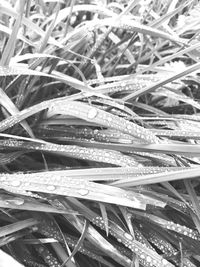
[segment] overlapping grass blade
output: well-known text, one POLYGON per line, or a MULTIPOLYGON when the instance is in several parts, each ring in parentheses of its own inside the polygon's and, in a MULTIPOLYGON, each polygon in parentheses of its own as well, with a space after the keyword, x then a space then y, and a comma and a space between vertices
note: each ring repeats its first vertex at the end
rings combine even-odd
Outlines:
POLYGON ((199 177, 200 173, 200 168, 197 167, 197 168, 188 169, 183 171, 177 171, 166 173, 156 174, 152 175, 148 175, 130 178, 128 178, 125 180, 113 182, 112 185, 116 185, 120 187, 127 187, 140 185, 147 184, 161 183, 162 182, 179 180, 184 179, 194 178, 199 177))
POLYGON ((176 75, 171 75, 169 78, 165 79, 164 80, 159 82, 152 86, 142 89, 139 90, 133 93, 132 93, 122 99, 125 101, 138 97, 146 93, 152 92, 153 91, 171 82, 184 77, 189 74, 193 72, 198 70, 200 66, 200 63, 196 63, 191 66, 187 67, 185 70, 175 74, 176 75))
MULTIPOLYGON (((121 205, 138 208, 141 209, 145 209, 147 202, 148 204, 152 203, 156 204, 155 200, 149 198, 145 199, 145 198, 136 193, 128 192, 119 188, 115 188, 110 186, 87 181, 83 179, 74 179, 68 178, 61 176, 52 176, 53 173, 49 172, 44 173, 26 174, 21 174, 2 175, 0 179, 1 179, 3 188, 12 191, 18 190, 18 186, 28 191, 41 192, 50 194, 54 193, 59 195, 68 196, 86 199, 95 201, 104 202, 121 205)), ((165 204, 159 201, 156 203, 159 205, 163 205, 165 204)))
POLYGON ((21 0, 23 1, 20 1, 19 12, 18 17, 17 17, 14 25, 13 28, 12 32, 5 47, 0 61, 0 65, 3 66, 8 66, 10 62, 10 60, 14 54, 15 47, 17 39, 17 35, 21 25, 23 14, 24 9, 26 1, 25 0, 21 0))
POLYGON ((36 225, 38 222, 37 220, 30 218, 32 219, 26 219, 28 220, 21 221, 8 225, 0 227, 0 237, 7 235, 8 235, 15 232, 23 229, 29 227, 36 225))

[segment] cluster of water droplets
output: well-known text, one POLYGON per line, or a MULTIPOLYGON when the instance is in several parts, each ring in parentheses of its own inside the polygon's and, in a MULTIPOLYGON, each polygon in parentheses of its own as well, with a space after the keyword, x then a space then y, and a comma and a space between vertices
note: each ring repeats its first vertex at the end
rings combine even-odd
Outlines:
POLYGON ((185 267, 197 267, 197 265, 196 265, 189 260, 190 259, 184 258, 183 257, 182 263, 183 261, 182 266, 185 267))
POLYGON ((23 251, 23 255, 25 253, 25 255, 22 256, 24 257, 22 260, 25 265, 26 267, 26 265, 32 267, 46 267, 46 265, 36 262, 34 258, 32 257, 27 253, 26 253, 23 251))
POLYGON ((32 173, 22 174, 24 173, 16 174, 1 174, 0 179, 1 187, 6 190, 11 191, 15 193, 23 194, 35 197, 35 194, 26 191, 41 192, 51 194, 56 194, 66 196, 77 197, 81 198, 94 200, 99 201, 104 197, 104 201, 111 203, 117 203, 119 204, 137 208, 144 208, 145 204, 142 203, 138 198, 137 193, 133 193, 126 196, 123 189, 117 188, 113 188, 112 192, 110 187, 106 185, 94 183, 81 178, 70 177, 61 174, 57 171, 53 172, 46 172, 32 173))
POLYGON ((158 82, 163 78, 155 75, 146 75, 142 74, 144 75, 138 75, 138 76, 131 79, 132 80, 127 80, 109 83, 108 83, 105 85, 101 85, 95 88, 99 91, 102 93, 113 93, 121 91, 135 91, 140 90, 151 85, 152 83, 152 85, 158 82))
MULTIPOLYGON (((168 267, 172 267, 175 265, 173 265, 163 258, 158 255, 157 253, 152 250, 148 248, 143 244, 138 241, 134 240, 134 237, 128 233, 117 227, 113 225, 109 225, 109 233, 116 238, 118 242, 123 244, 124 245, 133 252, 137 254, 141 263, 146 267, 161 267, 159 266, 168 267)), ((94 218, 93 218, 92 222, 96 225, 102 229, 105 229, 104 222, 103 218, 98 216, 94 218)))
POLYGON ((141 89, 147 86, 147 82, 144 83, 140 81, 134 80, 132 81, 123 81, 110 83, 102 86, 96 87, 96 91, 97 89, 99 93, 100 92, 104 94, 119 92, 124 91, 136 91, 141 89))
POLYGON ((142 244, 143 244, 148 248, 152 250, 155 250, 148 241, 139 230, 135 227, 134 228, 134 232, 136 240, 140 242, 142 244))
POLYGON ((7 198, 3 201, 7 204, 11 204, 14 205, 19 206, 23 205, 25 201, 23 198, 14 197, 12 198, 7 198))
POLYGON ((46 264, 48 264, 49 267, 61 267, 61 264, 59 262, 52 254, 48 249, 43 246, 37 246, 35 247, 40 256, 42 257, 46 264))
POLYGON ((52 108, 59 113, 63 113, 67 115, 70 115, 93 122, 106 127, 113 128, 119 130, 123 132, 139 138, 147 142, 148 143, 158 143, 159 139, 149 130, 142 127, 134 123, 114 115, 108 112, 98 109, 94 106, 92 107, 84 103, 72 101, 67 101, 66 105, 53 105, 50 107, 52 108))
POLYGON ((64 195, 69 195, 74 196, 75 193, 79 194, 82 197, 88 195, 90 191, 88 190, 93 188, 94 184, 89 182, 82 179, 71 178, 63 176, 57 176, 50 172, 41 173, 25 174, 4 174, 0 176, 1 187, 11 192, 16 193, 27 195, 33 197, 40 197, 36 194, 30 192, 26 190, 28 190, 37 192, 52 193, 64 195))
POLYGON ((53 238, 58 241, 63 243, 64 241, 63 237, 61 233, 58 228, 52 220, 50 220, 42 219, 38 225, 37 224, 38 228, 37 231, 43 235, 49 237, 49 238, 53 238))
POLYGON ((81 147, 73 145, 60 145, 52 143, 31 143, 27 142, 8 139, 9 140, 2 141, 1 144, 6 147, 17 147, 39 151, 44 151, 51 152, 60 153, 64 155, 73 157, 81 159, 96 161, 112 164, 119 166, 139 166, 140 164, 131 157, 122 154, 122 153, 115 151, 105 149, 89 148, 81 147))
POLYGON ((149 241, 153 244, 161 251, 165 254, 165 256, 169 257, 177 254, 179 252, 171 245, 172 244, 168 242, 155 232, 150 230, 147 234, 148 238, 149 241))
POLYGON ((11 116, 7 118, 2 121, 1 120, 0 127, 0 132, 4 131, 5 130, 19 122, 19 118, 16 116, 11 116))
POLYGON ((134 154, 135 154, 139 156, 152 159, 152 160, 161 162, 163 165, 168 166, 176 166, 176 164, 174 158, 167 155, 164 155, 159 153, 155 153, 141 152, 135 152, 134 150, 134 154))
POLYGON ((156 135, 162 137, 160 136, 169 137, 175 137, 179 138, 181 137, 185 139, 186 138, 199 139, 200 137, 200 129, 199 131, 195 131, 187 130, 189 131, 183 130, 153 130, 153 133, 156 134, 156 135))
MULTIPOLYGON (((156 143, 160 142, 158 138, 151 132, 149 130, 142 127, 132 122, 126 120, 122 118, 116 116, 107 112, 101 110, 95 111, 93 110, 97 108, 91 108, 91 112, 93 119, 98 115, 98 118, 102 125, 107 126, 105 127, 113 128, 122 132, 126 134, 131 135, 138 138, 143 140, 149 143, 156 143)), ((91 116, 90 114, 90 118, 91 120, 91 116)), ((89 110, 88 115, 90 112, 89 110)))
POLYGON ((177 224, 171 221, 170 221, 166 223, 165 227, 169 230, 174 231, 181 234, 185 236, 187 236, 191 238, 196 240, 200 240, 200 237, 198 232, 185 226, 185 225, 183 226, 179 224, 177 224))

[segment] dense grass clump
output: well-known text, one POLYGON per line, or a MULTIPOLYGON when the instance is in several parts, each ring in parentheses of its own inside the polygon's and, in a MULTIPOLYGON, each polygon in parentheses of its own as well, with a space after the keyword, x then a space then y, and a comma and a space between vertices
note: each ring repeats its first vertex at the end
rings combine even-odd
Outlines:
POLYGON ((33 0, 0 0, 0 165, 0 267, 11 266, 45 267, 112 267, 116 266, 135 267, 200 267, 200 196, 199 192, 200 152, 200 82, 199 75, 200 43, 199 26, 200 6, 199 1, 191 0, 158 1, 154 0, 111 1, 61 0, 57 1, 33 0))

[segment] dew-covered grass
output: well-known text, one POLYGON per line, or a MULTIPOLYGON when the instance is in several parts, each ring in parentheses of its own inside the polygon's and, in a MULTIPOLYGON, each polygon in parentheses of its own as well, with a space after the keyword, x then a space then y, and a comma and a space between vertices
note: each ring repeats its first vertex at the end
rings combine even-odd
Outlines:
POLYGON ((200 43, 199 26, 200 4, 195 0, 161 0, 124 0, 106 1, 68 0, 1 0, 0 5, 0 242, 0 267, 12 266, 43 267, 115 267, 198 267, 200 263, 200 197, 199 193, 200 151, 200 84, 199 73, 200 43))

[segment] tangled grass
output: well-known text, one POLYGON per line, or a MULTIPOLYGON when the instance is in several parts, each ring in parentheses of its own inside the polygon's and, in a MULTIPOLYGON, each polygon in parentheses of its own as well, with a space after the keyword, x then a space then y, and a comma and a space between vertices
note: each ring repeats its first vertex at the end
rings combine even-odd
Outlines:
POLYGON ((199 27, 200 4, 196 0, 171 1, 145 0, 119 1, 56 0, 0 0, 0 47, 1 51, 0 66, 0 217, 0 266, 61 267, 102 267, 106 266, 145 267, 198 267, 200 263, 200 209, 199 196, 200 147, 199 60, 200 56, 199 27))

